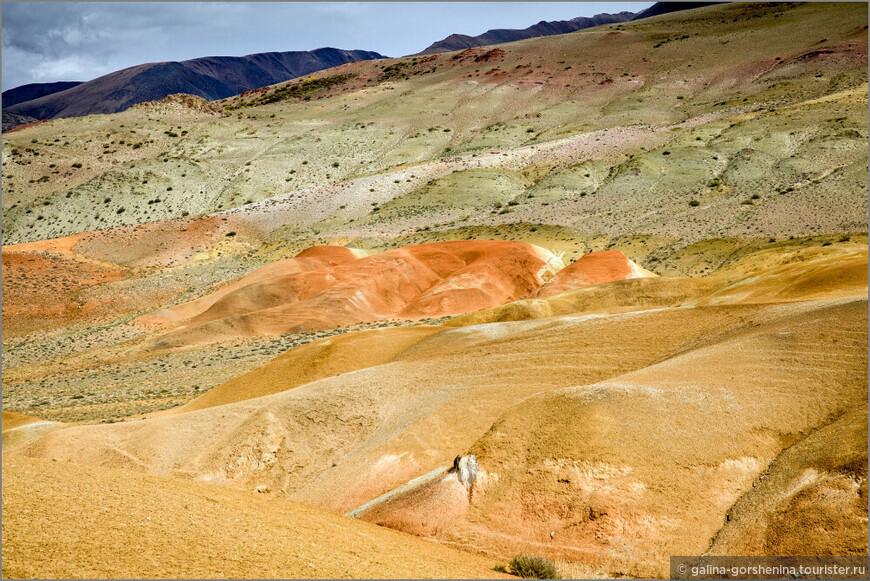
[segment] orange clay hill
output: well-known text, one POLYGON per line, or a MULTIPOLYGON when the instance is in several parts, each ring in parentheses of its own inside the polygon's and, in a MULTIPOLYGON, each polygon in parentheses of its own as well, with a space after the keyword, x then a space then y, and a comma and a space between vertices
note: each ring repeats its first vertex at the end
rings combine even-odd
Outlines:
POLYGON ((179 347, 242 337, 250 337, 326 329, 371 321, 394 319, 416 319, 460 314, 506 303, 533 293, 562 266, 561 261, 547 250, 523 242, 470 240, 411 245, 362 258, 345 248, 320 247, 307 250, 293 259, 269 265, 230 285, 200 299, 148 317, 144 322, 188 316, 188 320, 173 328, 154 343, 155 348, 179 347))
POLYGON ((537 298, 545 298, 565 292, 589 286, 613 281, 657 276, 656 274, 640 267, 619 250, 606 250, 608 251, 592 252, 582 257, 562 270, 533 295, 537 298))

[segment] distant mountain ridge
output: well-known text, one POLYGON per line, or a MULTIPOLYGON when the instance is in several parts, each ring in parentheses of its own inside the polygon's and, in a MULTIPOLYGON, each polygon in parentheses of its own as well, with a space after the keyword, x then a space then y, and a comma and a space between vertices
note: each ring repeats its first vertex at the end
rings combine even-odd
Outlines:
POLYGON ((83 83, 80 81, 59 81, 61 82, 41 83, 33 83, 24 85, 7 90, 2 92, 2 106, 5 108, 24 102, 72 88, 83 83))
POLYGON ((616 14, 603 13, 590 17, 579 17, 565 21, 543 21, 524 29, 493 29, 477 36, 471 36, 459 34, 453 34, 440 41, 436 42, 417 54, 421 55, 447 52, 481 46, 511 42, 523 39, 569 33, 588 28, 605 24, 625 22, 633 19, 638 14, 628 11, 624 11, 616 14))
POLYGON ((601 25, 632 21, 650 17, 722 3, 723 2, 657 2, 652 6, 638 13, 626 11, 615 14, 603 13, 590 17, 579 17, 565 21, 543 21, 524 29, 493 29, 477 36, 454 34, 432 44, 416 55, 423 55, 447 52, 538 37, 564 34, 601 25))
POLYGON ((657 2, 656 4, 638 13, 632 20, 639 20, 645 18, 667 14, 673 12, 698 8, 716 4, 720 4, 725 2, 657 2))
POLYGON ((336 49, 327 47, 309 51, 274 52, 254 54, 241 57, 209 56, 190 60, 142 64, 117 71, 67 89, 6 107, 4 111, 41 119, 49 119, 119 112, 141 102, 159 100, 173 93, 187 93, 209 100, 220 99, 354 61, 387 58, 373 51, 336 49))

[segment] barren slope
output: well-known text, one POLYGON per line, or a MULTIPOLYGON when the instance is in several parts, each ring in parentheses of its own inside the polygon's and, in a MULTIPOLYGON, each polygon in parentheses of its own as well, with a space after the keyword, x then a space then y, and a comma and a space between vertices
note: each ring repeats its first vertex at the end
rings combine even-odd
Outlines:
POLYGON ((9 460, 4 456, 2 575, 6 578, 342 578, 497 578, 492 561, 304 505, 201 483, 96 467, 21 458, 9 460))
MULTIPOLYGON (((470 503, 457 509, 441 497, 436 484, 408 499, 401 495, 361 516, 374 522, 468 546, 484 546, 502 555, 538 551, 582 562, 598 574, 666 577, 670 555, 706 552, 735 502, 749 491, 769 500, 778 493, 754 492, 755 482, 782 451, 843 414, 854 413, 866 423, 867 375, 867 298, 803 303, 772 309, 767 320, 725 335, 722 341, 612 380, 531 397, 506 413, 468 451, 477 455, 481 470, 470 503), (450 512, 450 519, 431 519, 425 516, 437 510, 450 512)), ((780 490, 780 506, 756 506, 745 516, 790 529, 752 548, 762 554, 807 554, 814 549, 826 554, 861 554, 866 551, 867 527, 858 518, 862 508, 861 487, 866 487, 866 438, 857 437, 837 442, 851 463, 837 472, 780 490), (849 532, 802 542, 799 531, 811 531, 822 517, 838 530, 847 526, 849 532), (825 490, 843 490, 841 503, 855 506, 840 514, 835 503, 829 508, 811 507, 812 498, 826 495, 825 490), (793 509, 785 519, 786 505, 793 509)), ((748 534, 764 535, 764 529, 752 528, 748 534)), ((820 453, 837 456, 833 450, 822 448, 820 453)))

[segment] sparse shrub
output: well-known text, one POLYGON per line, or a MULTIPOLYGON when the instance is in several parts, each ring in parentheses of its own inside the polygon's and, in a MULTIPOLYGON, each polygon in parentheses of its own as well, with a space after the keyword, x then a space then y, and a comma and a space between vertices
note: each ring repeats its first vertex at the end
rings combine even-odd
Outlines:
POLYGON ((699 201, 694 199, 689 202, 689 206, 694 207, 696 207, 700 205, 699 201))
POLYGON ((751 197, 752 200, 755 200, 760 199, 760 195, 758 194, 753 194, 751 197))
POLYGON ((82 163, 78 162, 76 162, 72 164, 73 169, 74 168, 80 168, 82 167, 82 163))
POLYGON ((331 166, 336 168, 340 166, 340 163, 338 161, 334 161, 331 166))
POLYGON ((554 563, 543 557, 521 555, 513 558, 509 564, 511 574, 524 578, 547 579, 560 579, 561 577, 554 563))

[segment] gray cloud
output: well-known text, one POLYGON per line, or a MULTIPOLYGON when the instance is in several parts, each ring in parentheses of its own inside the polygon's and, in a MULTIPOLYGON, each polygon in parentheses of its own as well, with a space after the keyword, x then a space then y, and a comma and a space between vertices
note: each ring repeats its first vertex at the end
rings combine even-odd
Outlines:
POLYGON ((240 55, 272 51, 309 50, 325 46, 373 50, 392 57, 413 53, 452 33, 479 34, 490 28, 523 28, 542 20, 556 20, 624 10, 641 11, 652 2, 518 2, 502 3, 480 2, 457 3, 405 2, 389 3, 367 2, 162 2, 77 2, 73 3, 15 2, 2 5, 2 85, 4 90, 27 83, 66 80, 88 80, 119 69, 146 62, 181 60, 212 55, 240 55))

